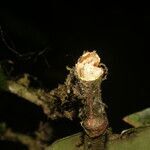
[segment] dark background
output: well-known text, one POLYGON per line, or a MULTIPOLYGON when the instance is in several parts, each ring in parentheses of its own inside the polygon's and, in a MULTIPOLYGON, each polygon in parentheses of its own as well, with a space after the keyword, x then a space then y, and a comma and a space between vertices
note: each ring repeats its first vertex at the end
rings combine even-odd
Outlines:
MULTIPOLYGON (((134 6, 122 4, 109 3, 109 4, 89 2, 83 2, 75 3, 68 1, 66 2, 62 1, 60 2, 56 0, 48 4, 35 2, 37 4, 25 3, 21 2, 17 7, 4 7, 0 9, 0 24, 5 35, 6 41, 19 53, 27 54, 34 51, 36 53, 31 57, 20 57, 6 47, 2 40, 0 42, 0 60, 4 60, 8 59, 14 61, 14 75, 27 72, 37 77, 41 82, 43 87, 50 89, 56 88, 58 83, 63 83, 68 72, 64 69, 67 65, 71 67, 76 62, 78 57, 82 54, 84 50, 97 50, 97 53, 101 56, 102 62, 106 64, 109 70, 108 80, 104 81, 102 86, 104 102, 108 105, 107 111, 111 126, 116 133, 130 127, 121 120, 124 116, 143 109, 150 106, 149 99, 149 51, 150 15, 146 6, 138 5, 140 6, 134 6), (47 50, 42 56, 38 53, 46 48, 47 50)), ((4 121, 16 131, 27 133, 32 133, 37 127, 40 120, 45 121, 46 119, 41 109, 13 95, 6 93, 0 93, 0 121, 4 121)), ((75 133, 81 130, 79 122, 72 122, 65 120, 61 120, 51 123, 58 129, 55 132, 55 138, 58 138, 75 133)), ((6 145, 8 144, 2 141, 2 145, 6 145)))

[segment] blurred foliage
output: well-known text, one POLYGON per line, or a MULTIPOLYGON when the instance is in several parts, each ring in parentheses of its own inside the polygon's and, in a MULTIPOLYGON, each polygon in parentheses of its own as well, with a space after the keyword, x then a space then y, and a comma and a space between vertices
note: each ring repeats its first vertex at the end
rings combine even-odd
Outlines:
POLYGON ((2 90, 6 89, 6 84, 7 78, 2 67, 1 62, 0 64, 0 90, 2 90))
POLYGON ((0 123, 0 133, 1 135, 4 131, 5 133, 6 128, 6 124, 4 123, 0 123))

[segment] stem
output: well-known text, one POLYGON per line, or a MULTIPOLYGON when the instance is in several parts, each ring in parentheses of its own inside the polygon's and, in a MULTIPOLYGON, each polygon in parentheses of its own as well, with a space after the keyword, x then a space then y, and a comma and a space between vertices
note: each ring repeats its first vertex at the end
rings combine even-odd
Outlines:
POLYGON ((0 140, 6 140, 15 142, 19 142, 24 145, 28 147, 29 150, 42 150, 42 145, 35 139, 30 136, 14 132, 10 129, 9 128, 5 128, 4 130, 3 128, 3 133, 1 130, 0 135, 0 140))
POLYGON ((97 137, 105 133, 108 126, 108 122, 107 117, 105 110, 105 105, 102 101, 101 92, 101 84, 104 79, 106 76, 106 72, 107 68, 106 67, 101 65, 99 56, 97 55, 95 51, 91 52, 87 52, 82 55, 79 59, 76 65, 75 71, 76 77, 78 80, 78 89, 80 90, 79 93, 82 93, 82 97, 84 106, 82 110, 81 109, 83 116, 81 124, 84 129, 89 136, 90 137, 97 137))

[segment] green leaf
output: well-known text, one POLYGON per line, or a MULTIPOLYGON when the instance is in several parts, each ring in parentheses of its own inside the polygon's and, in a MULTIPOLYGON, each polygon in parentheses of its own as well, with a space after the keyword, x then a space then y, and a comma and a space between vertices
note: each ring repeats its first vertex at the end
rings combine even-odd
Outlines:
POLYGON ((4 131, 5 133, 6 128, 6 124, 4 123, 0 123, 0 133, 1 135, 4 131))
POLYGON ((81 148, 77 150, 84 150, 83 149, 83 147, 77 147, 78 144, 80 144, 80 141, 82 133, 78 133, 73 135, 72 135, 61 139, 56 141, 57 142, 54 142, 51 146, 46 149, 47 150, 76 150, 78 149, 76 148, 81 148))
POLYGON ((145 109, 141 111, 134 113, 123 118, 124 121, 131 125, 135 127, 139 127, 146 126, 150 125, 150 108, 146 108, 148 109, 145 109))
POLYGON ((7 78, 5 74, 1 65, 0 66, 0 91, 3 90, 5 90, 7 88, 7 84, 6 81, 7 83, 7 78))
POLYGON ((123 136, 116 140, 108 142, 107 145, 107 150, 149 150, 150 148, 150 127, 145 127, 141 128, 133 128, 128 130, 125 136, 123 136))
MULTIPOLYGON (((106 150, 149 150, 150 148, 150 127, 144 127, 142 128, 136 128, 130 129, 122 135, 120 135, 120 138, 113 140, 107 141, 106 146, 106 150)), ((84 150, 84 148, 83 146, 79 147, 76 146, 78 142, 80 142, 81 133, 77 133, 79 134, 72 135, 68 137, 58 140, 51 145, 45 150, 84 150)))

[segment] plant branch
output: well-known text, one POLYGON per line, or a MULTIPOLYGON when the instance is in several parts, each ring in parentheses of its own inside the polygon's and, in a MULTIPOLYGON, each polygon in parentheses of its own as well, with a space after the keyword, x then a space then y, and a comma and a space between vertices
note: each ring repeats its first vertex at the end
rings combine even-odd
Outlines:
POLYGON ((42 150, 42 147, 40 143, 35 139, 30 136, 23 134, 17 133, 13 131, 9 128, 6 128, 5 124, 0 124, 0 131, 1 129, 0 134, 0 140, 6 140, 14 142, 18 142, 28 147, 29 150, 42 150))

